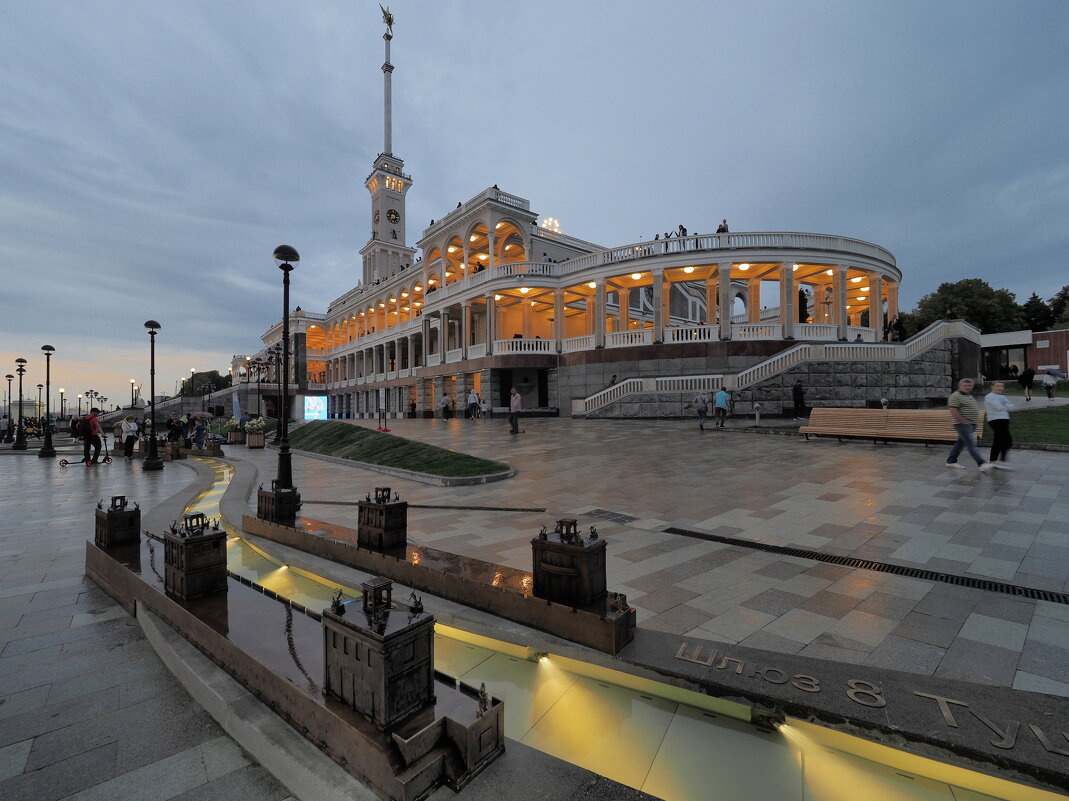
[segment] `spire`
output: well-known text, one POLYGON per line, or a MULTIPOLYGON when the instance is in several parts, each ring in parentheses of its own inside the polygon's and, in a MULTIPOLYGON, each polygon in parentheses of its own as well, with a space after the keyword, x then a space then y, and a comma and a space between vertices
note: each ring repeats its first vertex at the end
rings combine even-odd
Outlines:
POLYGON ((393 66, 390 62, 390 43, 393 37, 392 32, 394 17, 388 6, 384 7, 380 4, 383 16, 383 22, 388 27, 383 36, 385 44, 385 60, 382 68, 384 75, 384 143, 383 154, 392 155, 392 85, 391 81, 393 66))

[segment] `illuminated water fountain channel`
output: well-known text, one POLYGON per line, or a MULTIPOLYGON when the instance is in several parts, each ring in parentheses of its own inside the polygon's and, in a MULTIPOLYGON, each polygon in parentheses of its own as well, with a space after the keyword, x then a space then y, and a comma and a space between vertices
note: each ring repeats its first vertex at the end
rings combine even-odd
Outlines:
MULTIPOLYGON (((505 724, 507 737, 606 777, 668 801, 712 801, 743 798, 808 801, 874 801, 920 799, 927 801, 1047 801, 1061 796, 898 750, 841 732, 794 719, 767 728, 752 724, 750 707, 590 664, 477 635, 438 623, 435 638, 435 668, 474 687, 485 682, 488 693, 505 701, 505 724)), ((328 607, 339 585, 302 569, 281 564, 244 539, 226 522, 229 571, 316 611, 328 607)), ((224 462, 202 459, 214 472, 214 483, 185 509, 219 517, 219 502, 233 476, 233 468, 224 462)), ((356 598, 360 593, 344 586, 345 597, 356 598)))

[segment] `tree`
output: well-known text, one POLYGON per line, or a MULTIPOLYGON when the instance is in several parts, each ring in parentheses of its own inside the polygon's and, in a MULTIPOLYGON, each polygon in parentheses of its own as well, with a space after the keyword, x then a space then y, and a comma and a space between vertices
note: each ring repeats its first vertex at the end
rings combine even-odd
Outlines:
POLYGON ((942 283, 936 291, 921 298, 914 313, 918 331, 939 319, 960 318, 975 326, 983 333, 996 333, 1021 329, 1021 314, 1014 293, 1004 289, 995 290, 986 282, 977 278, 970 278, 951 283, 942 283))
POLYGON ((1069 285, 1065 285, 1057 294, 1048 301, 1052 314, 1054 327, 1059 327, 1069 326, 1069 285))
POLYGON ((1054 315, 1049 305, 1034 292, 1020 308, 1024 327, 1034 331, 1045 331, 1050 329, 1054 321, 1054 315))
POLYGON ((800 287, 798 291, 798 311, 797 320, 801 323, 807 323, 809 316, 809 293, 804 287, 800 287))

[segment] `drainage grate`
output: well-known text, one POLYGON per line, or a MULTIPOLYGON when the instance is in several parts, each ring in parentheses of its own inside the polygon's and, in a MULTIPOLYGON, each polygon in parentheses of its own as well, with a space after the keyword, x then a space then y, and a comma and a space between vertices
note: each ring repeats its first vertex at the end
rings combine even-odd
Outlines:
POLYGON ((1069 594, 1049 591, 1001 582, 943 573, 935 571, 830 554, 807 549, 774 545, 673 527, 662 529, 666 533, 773 553, 809 559, 826 563, 950 584, 992 592, 998 592, 1035 600, 1040 600, 1069 605, 1069 594))
POLYGON ((588 516, 605 520, 619 524, 627 524, 640 519, 637 517, 601 509, 596 509, 585 513, 588 516))

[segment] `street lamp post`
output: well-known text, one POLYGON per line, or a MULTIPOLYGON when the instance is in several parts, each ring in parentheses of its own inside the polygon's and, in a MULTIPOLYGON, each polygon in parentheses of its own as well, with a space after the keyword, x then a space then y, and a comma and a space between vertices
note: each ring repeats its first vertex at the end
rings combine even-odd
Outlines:
POLYGON ((16 358, 17 367, 16 372, 18 376, 19 388, 19 403, 18 420, 14 444, 12 446, 12 450, 26 450, 27 448, 23 423, 23 376, 26 371, 25 365, 28 361, 24 358, 16 358))
MULTIPOLYGON (((275 365, 276 377, 278 381, 280 405, 282 409, 282 398, 284 397, 285 391, 283 379, 281 353, 282 347, 282 343, 277 343, 272 350, 275 365)), ((276 425, 275 435, 272 442, 277 445, 281 440, 281 425, 276 425)))
POLYGON ((6 431, 0 433, 2 435, 4 443, 10 443, 14 441, 11 406, 12 381, 14 380, 14 375, 10 374, 6 374, 6 378, 8 383, 7 404, 7 418, 8 422, 6 431))
POLYGON ((35 412, 37 417, 39 418, 42 404, 42 391, 46 385, 40 383, 36 385, 38 391, 37 402, 35 408, 35 412))
POLYGON ((131 378, 129 381, 130 385, 131 397, 131 408, 133 408, 135 404, 135 395, 136 379, 131 378))
POLYGON ((50 359, 55 350, 53 346, 46 344, 41 349, 44 353, 46 358, 45 424, 44 443, 39 452, 39 458, 55 457, 56 453, 53 443, 52 436, 52 426, 50 414, 50 359))
MULTIPOLYGON (((279 449, 278 474, 270 490, 259 490, 257 517, 283 525, 294 526, 301 504, 300 495, 292 480, 292 462, 288 439, 288 430, 285 397, 285 392, 282 397, 281 438, 279 449)), ((292 246, 280 245, 274 251, 274 258, 283 274, 283 341, 289 342, 289 299, 290 273, 299 261, 299 254, 292 246)), ((288 376, 288 349, 283 349, 282 375, 288 376)))
POLYGON ((189 381, 189 396, 193 397, 195 393, 194 378, 195 380, 196 368, 190 368, 191 375, 189 381))
POLYGON ((60 413, 59 415, 61 420, 65 418, 65 388, 61 387, 58 391, 60 398, 60 413))
POLYGON ((80 392, 76 396, 78 400, 78 416, 81 417, 82 413, 82 402, 83 396, 80 392))
POLYGON ((150 335, 150 417, 149 448, 147 456, 143 462, 142 469, 146 471, 162 470, 164 461, 158 456, 157 434, 155 412, 155 339, 157 331, 161 329, 160 323, 154 320, 147 320, 144 325, 150 335))

